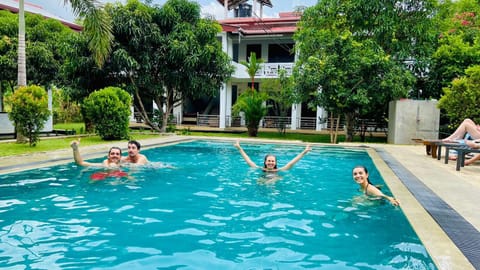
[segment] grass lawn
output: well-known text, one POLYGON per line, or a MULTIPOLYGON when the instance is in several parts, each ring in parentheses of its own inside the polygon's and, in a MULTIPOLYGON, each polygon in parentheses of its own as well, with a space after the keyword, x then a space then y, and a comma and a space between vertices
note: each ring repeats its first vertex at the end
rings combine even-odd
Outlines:
MULTIPOLYGON (((4 142, 0 144, 2 149, 0 152, 0 157, 26 154, 40 152, 50 151, 69 148, 71 141, 80 136, 75 136, 63 137, 58 138, 54 137, 42 137, 35 147, 30 147, 29 144, 18 144, 14 142, 4 142)), ((291 133, 281 134, 277 132, 259 132, 258 138, 265 139, 288 140, 298 140, 306 142, 321 143, 330 143, 330 138, 328 134, 309 134, 291 133)), ((77 135, 81 135, 81 145, 83 146, 107 143, 94 134, 90 136, 83 134, 85 129, 83 123, 69 123, 67 124, 55 124, 54 129, 76 130, 77 135)), ((248 138, 247 133, 232 133, 210 132, 186 132, 178 129, 177 135, 186 135, 220 137, 248 138)), ((140 140, 145 139, 158 137, 160 134, 146 132, 132 131, 130 135, 132 139, 140 140)), ((386 143, 386 138, 382 137, 367 137, 365 142, 386 143)), ((338 142, 344 141, 344 136, 340 135, 338 142)), ((354 141, 360 142, 359 136, 354 141)), ((125 143, 124 139, 118 143, 125 143)))

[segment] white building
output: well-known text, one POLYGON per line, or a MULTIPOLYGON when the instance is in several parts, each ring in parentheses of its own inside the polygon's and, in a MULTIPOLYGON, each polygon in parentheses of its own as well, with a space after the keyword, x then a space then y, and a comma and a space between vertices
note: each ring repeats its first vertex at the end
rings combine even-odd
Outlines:
MULTIPOLYGON (((246 4, 247 0, 217 0, 225 6, 225 14, 228 14, 228 10, 234 10, 235 17, 217 21, 223 26, 220 38, 223 50, 230 56, 235 67, 235 71, 230 80, 224 84, 220 91, 219 98, 206 102, 198 108, 188 111, 189 101, 184 104, 182 113, 177 107, 173 115, 180 116, 179 123, 186 123, 185 119, 196 119, 196 124, 222 128, 241 126, 243 122, 232 117, 232 106, 240 93, 251 86, 250 78, 245 67, 239 62, 246 61, 252 52, 256 53, 257 59, 263 59, 260 70, 256 73, 254 86, 257 90, 265 79, 279 78, 279 70, 284 69, 288 75, 292 74, 296 56, 294 52, 295 43, 293 35, 297 28, 297 24, 301 18, 301 14, 297 12, 288 12, 280 13, 278 18, 263 18, 263 5, 272 7, 270 0, 253 0, 253 5, 246 4), (204 108, 210 109, 200 112, 204 108), (212 101, 215 105, 211 105, 212 101)), ((324 125, 322 120, 326 119, 325 112, 319 108, 315 111, 309 110, 305 104, 294 104, 291 109, 290 117, 282 119, 287 122, 287 129, 309 129, 320 130, 324 125)), ((269 113, 261 123, 261 127, 276 127, 279 117, 269 113)))

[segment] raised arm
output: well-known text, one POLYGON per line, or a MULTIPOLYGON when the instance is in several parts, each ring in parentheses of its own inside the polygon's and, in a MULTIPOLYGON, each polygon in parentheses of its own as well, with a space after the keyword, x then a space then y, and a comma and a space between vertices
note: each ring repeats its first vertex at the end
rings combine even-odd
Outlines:
POLYGON ((80 143, 79 141, 73 141, 70 145, 73 150, 73 156, 76 163, 77 164, 81 166, 103 166, 106 164, 99 163, 95 163, 85 162, 81 156, 78 147, 80 143))
POLYGON ((297 163, 303 156, 311 150, 311 148, 310 144, 307 144, 304 150, 300 153, 293 159, 283 167, 277 170, 281 171, 290 169, 293 165, 297 163))
POLYGON ((77 164, 81 166, 89 166, 89 164, 88 162, 84 162, 82 157, 81 156, 78 148, 79 144, 79 141, 73 141, 70 145, 73 150, 73 156, 76 163, 77 164))
POLYGON ((258 168, 258 167, 249 157, 245 152, 241 146, 239 141, 238 139, 234 145, 239 151, 242 156, 249 166, 254 168, 258 168))

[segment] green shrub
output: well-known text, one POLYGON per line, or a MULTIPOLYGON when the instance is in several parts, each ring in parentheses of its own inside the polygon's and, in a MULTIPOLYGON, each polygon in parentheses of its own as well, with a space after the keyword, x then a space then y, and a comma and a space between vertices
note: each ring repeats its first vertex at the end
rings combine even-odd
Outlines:
POLYGON ((458 126, 465 118, 470 118, 476 122, 480 121, 480 110, 478 106, 480 102, 480 65, 475 65, 465 70, 465 76, 460 77, 453 80, 451 86, 443 89, 444 94, 440 99, 438 103, 438 107, 445 110, 447 116, 454 127, 458 126))
POLYGON ((114 87, 108 87, 92 93, 85 99, 82 106, 87 118, 92 120, 96 133, 104 140, 113 140, 128 139, 129 123, 131 100, 130 94, 120 88, 114 87))
POLYGON ((232 107, 233 114, 237 116, 243 111, 247 127, 248 133, 250 137, 256 137, 258 132, 259 121, 267 114, 267 108, 265 102, 268 98, 266 94, 262 92, 258 92, 253 90, 247 90, 239 96, 236 103, 232 107))
POLYGON ((39 134, 45 123, 50 115, 50 112, 48 108, 48 96, 44 88, 35 85, 18 88, 11 97, 10 101, 12 106, 11 111, 9 114, 9 119, 14 122, 16 130, 24 136, 28 138, 30 146, 35 146, 39 139, 39 134))

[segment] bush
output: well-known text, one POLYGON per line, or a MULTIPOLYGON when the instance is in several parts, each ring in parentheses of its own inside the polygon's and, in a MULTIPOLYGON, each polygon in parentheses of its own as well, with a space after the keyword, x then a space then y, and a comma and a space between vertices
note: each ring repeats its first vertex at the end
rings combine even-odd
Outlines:
POLYGON ((258 132, 259 121, 265 116, 267 112, 267 108, 265 102, 267 99, 267 94, 251 90, 247 90, 239 96, 236 103, 233 105, 232 109, 234 115, 238 116, 240 112, 244 112, 245 120, 247 125, 248 133, 250 137, 256 137, 258 132))
POLYGON ((87 118, 93 122, 96 133, 104 140, 113 140, 128 139, 129 118, 131 113, 130 109, 131 103, 131 98, 129 94, 120 88, 114 87, 108 87, 92 93, 85 99, 82 106, 87 118))
POLYGON ((28 138, 30 146, 35 146, 39 139, 39 134, 45 123, 50 115, 50 112, 48 108, 48 96, 44 88, 35 85, 18 88, 11 97, 11 111, 9 114, 9 119, 14 122, 15 127, 17 131, 28 138))
POLYGON ((480 102, 480 65, 474 65, 464 71, 466 75, 455 79, 452 82, 451 87, 444 88, 444 94, 438 102, 438 107, 445 110, 447 116, 453 126, 457 126, 459 124, 466 118, 470 118, 476 122, 480 121, 480 110, 478 106, 480 102))

